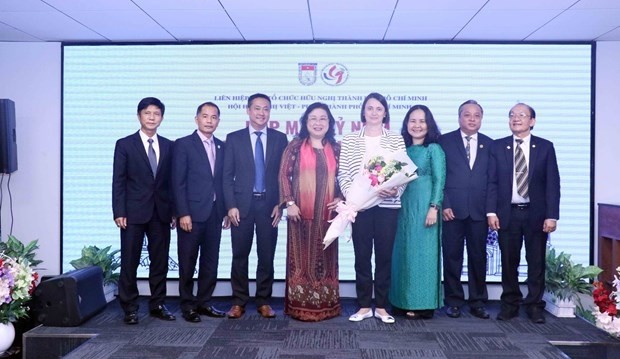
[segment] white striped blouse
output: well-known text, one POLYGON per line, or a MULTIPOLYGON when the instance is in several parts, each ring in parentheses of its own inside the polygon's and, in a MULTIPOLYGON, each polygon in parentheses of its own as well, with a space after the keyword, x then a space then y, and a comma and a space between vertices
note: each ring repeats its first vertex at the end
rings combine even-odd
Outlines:
MULTIPOLYGON (((338 181, 342 192, 346 198, 353 179, 360 171, 363 165, 362 161, 367 157, 366 151, 365 130, 365 125, 360 131, 345 135, 342 140, 339 164, 338 181)), ((387 130, 383 127, 380 142, 380 148, 388 152, 393 152, 401 150, 405 150, 405 145, 401 135, 387 130)), ((400 197, 404 190, 405 186, 400 186, 396 197, 385 198, 379 205, 379 207, 388 208, 400 208, 400 197)))

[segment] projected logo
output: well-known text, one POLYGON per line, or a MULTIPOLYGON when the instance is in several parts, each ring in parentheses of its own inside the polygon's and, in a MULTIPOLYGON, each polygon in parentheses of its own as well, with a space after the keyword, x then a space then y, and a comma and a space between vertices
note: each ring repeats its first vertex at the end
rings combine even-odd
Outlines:
POLYGON ((303 85, 308 86, 312 85, 316 82, 317 68, 317 63, 298 63, 298 76, 299 82, 303 85))
POLYGON ((324 82, 328 85, 333 86, 339 86, 343 84, 347 81, 349 74, 348 70, 344 65, 337 63, 332 63, 325 66, 322 71, 321 77, 324 82))

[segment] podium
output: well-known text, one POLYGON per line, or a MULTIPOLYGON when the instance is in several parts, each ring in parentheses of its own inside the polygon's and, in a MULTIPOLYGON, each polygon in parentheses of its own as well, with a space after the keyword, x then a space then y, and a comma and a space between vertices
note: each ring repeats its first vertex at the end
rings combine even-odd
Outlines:
POLYGON ((616 269, 620 264, 620 206, 608 204, 599 203, 598 220, 598 266, 604 270, 598 277, 602 282, 610 284, 614 279, 616 273, 616 269))

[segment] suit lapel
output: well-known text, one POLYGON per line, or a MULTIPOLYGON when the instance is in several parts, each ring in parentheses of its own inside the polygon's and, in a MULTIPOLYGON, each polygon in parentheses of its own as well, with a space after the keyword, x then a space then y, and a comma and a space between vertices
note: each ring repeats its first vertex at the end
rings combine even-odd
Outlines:
POLYGON ((530 141, 529 155, 528 174, 528 182, 530 182, 534 172, 536 166, 534 166, 534 165, 538 159, 539 147, 538 139, 534 136, 531 136, 530 141))
POLYGON ((222 162, 224 152, 222 146, 222 142, 214 136, 214 144, 216 147, 216 153, 215 168, 214 173, 216 174, 222 171, 223 165, 223 160, 222 162))
MULTIPOLYGON (((206 152, 204 145, 200 137, 195 131, 192 137, 192 142, 195 150, 200 160, 201 166, 205 166, 209 170, 207 171, 211 176, 210 165, 208 155, 206 152)), ((216 154, 216 163, 217 161, 217 152, 216 154)))
MULTIPOLYGON (((158 139, 159 152, 158 167, 157 165, 156 178, 162 169, 163 165, 165 162, 164 160, 168 154, 169 149, 168 144, 168 143, 162 140, 161 136, 157 135, 156 135, 158 139)), ((147 158, 147 163, 148 161, 148 156, 147 158)), ((149 167, 150 169, 150 165, 149 163, 149 167)))
POLYGON ((275 136, 271 135, 272 133, 269 128, 266 128, 267 137, 270 137, 267 141, 266 155, 265 160, 265 171, 268 166, 269 168, 269 162, 273 161, 272 160, 273 155, 272 155, 275 150, 275 143, 274 145, 275 140, 275 136))
MULTIPOLYGON (((239 144, 239 149, 246 157, 246 162, 254 164, 254 154, 252 146, 252 141, 250 137, 249 129, 244 129, 241 135, 241 140, 239 144)), ((254 166, 251 166, 252 174, 254 171, 254 166)))
MULTIPOLYGON (((469 165, 466 152, 465 147, 463 143, 463 138, 461 137, 461 133, 459 129, 455 134, 454 143, 457 148, 457 150, 460 154, 463 160, 467 165, 469 169, 469 165)), ((474 165, 475 167, 475 163, 474 161, 474 165)))
POLYGON ((151 172, 151 168, 149 160, 140 136, 138 131, 136 132, 133 138, 133 144, 135 148, 135 149, 141 158, 143 159, 144 163, 150 172, 151 172))
POLYGON ((505 156, 505 163, 507 167, 511 169, 510 171, 511 175, 510 180, 511 178, 511 183, 513 182, 514 172, 514 155, 513 142, 513 138, 514 137, 510 136, 505 138, 502 142, 502 147, 504 148, 505 156))

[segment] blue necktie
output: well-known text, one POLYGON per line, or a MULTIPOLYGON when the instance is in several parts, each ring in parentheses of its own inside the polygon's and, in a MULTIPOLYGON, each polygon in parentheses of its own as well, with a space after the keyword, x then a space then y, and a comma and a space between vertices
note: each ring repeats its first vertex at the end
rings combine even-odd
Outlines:
POLYGON ((255 166, 255 182, 254 186, 256 191, 260 193, 265 192, 264 180, 265 170, 265 166, 263 146, 261 138, 262 132, 257 131, 253 133, 255 133, 257 137, 255 148, 254 158, 255 166))
POLYGON ((148 150, 148 157, 149 161, 152 171, 154 177, 156 176, 157 168, 157 157, 153 147, 153 139, 149 137, 148 141, 149 145, 148 150))

